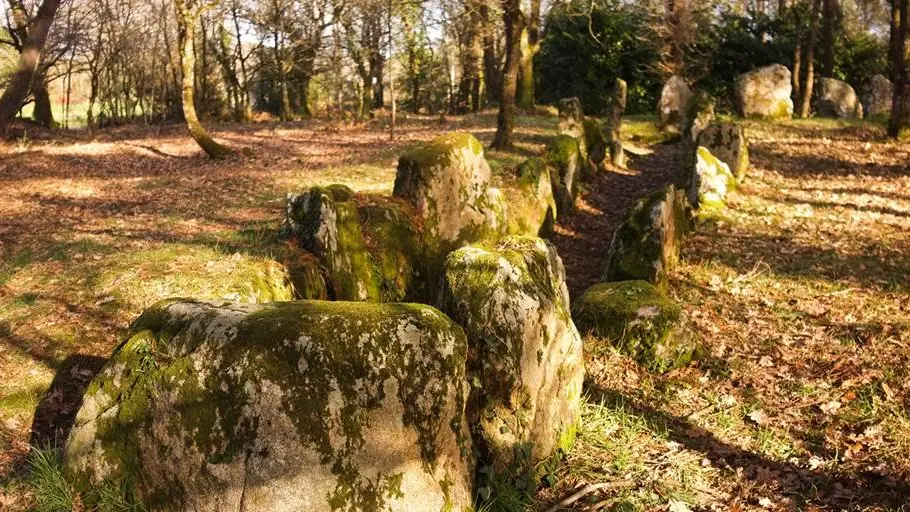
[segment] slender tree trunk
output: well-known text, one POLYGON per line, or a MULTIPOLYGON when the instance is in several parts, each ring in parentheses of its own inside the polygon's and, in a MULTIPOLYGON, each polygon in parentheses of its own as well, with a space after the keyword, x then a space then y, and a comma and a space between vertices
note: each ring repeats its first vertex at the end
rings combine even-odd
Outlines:
POLYGON ((8 83, 4 92, 0 99, 0 135, 5 135, 9 126, 27 97, 40 61, 40 56, 45 44, 49 31, 62 0, 44 0, 38 10, 30 25, 24 45, 20 53, 16 69, 8 83))
POLYGON ((827 78, 832 78, 834 73, 834 46, 837 20, 838 6, 836 0, 823 0, 822 29, 822 56, 820 70, 820 76, 827 78))
POLYGON ((54 122, 51 101, 46 79, 42 74, 35 77, 32 87, 32 95, 34 99, 34 103, 33 120, 40 126, 47 128, 53 128, 54 122))
POLYGON ((813 0, 813 5, 810 23, 810 30, 808 38, 806 54, 806 76, 802 90, 802 95, 800 105, 800 117, 804 118, 808 118, 810 113, 810 104, 813 92, 814 82, 814 70, 815 50, 818 27, 818 21, 820 5, 821 0, 813 0))
POLYGON ((889 137, 898 138, 904 126, 906 111, 906 96, 905 92, 908 72, 907 67, 907 55, 906 48, 908 32, 908 13, 908 0, 891 0, 892 7, 891 11, 891 42, 892 72, 894 79, 891 116, 888 128, 889 137))
POLYGON ((176 14, 178 25, 178 36, 179 50, 182 74, 182 105, 184 117, 191 135, 200 147, 212 158, 217 159, 225 157, 230 153, 229 149, 213 140, 205 129, 198 118, 195 106, 195 73, 194 32, 197 19, 201 13, 201 9, 185 0, 175 0, 176 14))
POLYGON ((521 42, 520 82, 518 87, 517 98, 518 106, 524 109, 532 109, 535 103, 534 58, 539 51, 540 45, 539 41, 540 37, 539 23, 540 13, 540 0, 531 0, 526 29, 522 32, 521 42))
POLYGON ((392 62, 394 55, 394 43, 392 27, 392 15, 393 5, 392 0, 388 0, 387 6, 388 10, 387 26, 388 38, 389 59, 388 66, 390 100, 391 106, 390 129, 390 140, 394 140, 395 135, 397 110, 395 91, 395 87, 394 72, 392 62))
POLYGON ((523 21, 518 0, 501 0, 503 11, 503 17, 506 33, 506 58, 501 89, 500 105, 497 123, 497 128, 492 147, 499 149, 507 149, 513 145, 513 134, 516 112, 516 96, 520 55, 520 47, 519 40, 521 36, 523 21))
POLYGON ((497 54, 494 25, 490 16, 489 8, 485 2, 482 2, 478 10, 480 15, 483 34, 482 38, 484 70, 484 80, 488 102, 495 102, 500 100, 502 88, 502 73, 500 67, 500 60, 497 54))

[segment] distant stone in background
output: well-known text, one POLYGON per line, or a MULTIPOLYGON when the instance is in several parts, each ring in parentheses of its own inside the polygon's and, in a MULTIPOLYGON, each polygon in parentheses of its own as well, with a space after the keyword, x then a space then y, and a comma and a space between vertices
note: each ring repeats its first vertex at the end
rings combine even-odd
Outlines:
POLYGON ((659 103, 659 114, 661 125, 666 128, 682 131, 682 125, 686 109, 692 96, 692 92, 684 79, 678 76, 674 75, 667 81, 662 90, 661 97, 659 103))
POLYGON ((615 167, 622 169, 626 167, 627 161, 625 153, 622 144, 621 136, 622 122, 627 103, 627 83, 623 80, 617 77, 611 97, 611 102, 606 125, 606 130, 607 141, 611 164, 615 167))
POLYGON ((579 141, 579 149, 584 157, 587 158, 587 148, 584 144, 584 124, 585 118, 582 106, 579 98, 575 97, 560 99, 558 103, 558 133, 561 135, 569 135, 579 141))
POLYGON ((468 376, 473 386, 470 410, 477 410, 477 417, 469 416, 481 466, 488 466, 497 475, 516 479, 515 485, 533 493, 538 481, 533 472, 535 465, 551 456, 558 448, 566 450, 572 445, 580 417, 579 405, 584 375, 582 341, 571 319, 564 267, 554 247, 535 237, 510 237, 500 241, 468 246, 452 253, 447 259, 443 310, 465 329, 469 344, 468 376))
POLYGON ((466 133, 449 133, 435 138, 430 143, 403 154, 399 160, 393 195, 403 199, 414 207, 424 226, 426 236, 439 242, 443 253, 501 231, 504 227, 502 208, 489 193, 491 170, 484 156, 483 146, 473 135, 466 133))
POLYGON ((466 371, 467 344, 463 330, 436 309, 424 305, 304 301, 251 306, 168 300, 149 308, 132 326, 128 336, 87 389, 65 449, 66 470, 79 492, 105 486, 135 490, 149 510, 244 510, 252 512, 282 510, 323 511, 344 510, 466 510, 472 507, 473 454, 465 408, 468 390, 466 371))
POLYGON ((699 146, 696 151, 696 159, 695 164, 691 169, 688 186, 688 198, 692 207, 696 209, 709 209, 720 208, 724 206, 727 194, 736 186, 736 180, 728 165, 716 157, 705 147, 699 146))
POLYGON ((744 128, 739 123, 725 122, 714 122, 702 131, 697 140, 697 146, 703 146, 713 155, 726 164, 738 182, 744 180, 749 166, 749 150, 744 128))
POLYGON ((762 67, 738 76, 735 83, 735 105, 737 114, 743 117, 755 117, 769 119, 787 119, 792 117, 793 110, 791 74, 788 68, 779 64, 774 64, 769 66, 762 67))
POLYGON ((885 117, 890 116, 893 98, 893 83, 886 77, 880 74, 876 74, 867 85, 863 97, 863 104, 866 118, 885 117))
MULTIPOLYGON (((603 129, 600 124, 596 119, 586 118, 583 123, 584 131, 584 146, 588 149, 587 154, 587 165, 583 166, 584 173, 590 175, 604 170, 604 163, 608 149, 608 139, 603 129)), ((590 178, 590 176, 585 176, 585 178, 590 178)))
POLYGON ((653 371, 661 372, 687 365, 698 353, 697 340, 689 327, 680 307, 662 294, 656 287, 645 281, 622 281, 597 284, 588 289, 574 304, 572 310, 573 319, 581 333, 595 339, 586 339, 585 350, 595 354, 613 347, 622 353, 635 359, 643 366, 653 371))
POLYGON ((667 272, 673 269, 678 263, 682 242, 688 227, 687 205, 685 196, 670 185, 638 201, 630 211, 626 219, 618 228, 612 239, 604 275, 605 281, 643 280, 650 282, 661 288, 667 287, 667 272))
POLYGON ((825 117, 863 119, 863 108, 852 86, 845 82, 830 78, 820 78, 816 86, 815 93, 815 106, 818 116, 825 117))
POLYGON ((693 147, 697 142, 698 138, 702 131, 706 128, 715 120, 716 116, 715 110, 716 100, 713 96, 703 91, 697 91, 691 98, 686 108, 683 123, 683 141, 686 146, 693 147))
POLYGON ((555 136, 546 147, 544 158, 551 171, 551 176, 553 191, 556 201, 558 215, 562 215, 566 212, 574 211, 578 194, 580 193, 581 167, 585 161, 579 148, 579 143, 576 138, 566 134, 555 136))

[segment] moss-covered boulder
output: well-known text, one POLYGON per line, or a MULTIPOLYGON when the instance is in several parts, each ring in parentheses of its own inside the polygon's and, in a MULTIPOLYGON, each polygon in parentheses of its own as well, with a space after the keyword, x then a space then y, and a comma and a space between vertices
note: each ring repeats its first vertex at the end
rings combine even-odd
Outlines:
POLYGON ((609 144, 608 139, 603 129, 600 124, 596 119, 586 118, 583 123, 584 133, 584 144, 587 149, 587 160, 586 165, 582 167, 585 172, 590 173, 603 170, 606 155, 609 150, 609 144))
POLYGON ((428 144, 410 151, 400 157, 393 195, 412 205, 429 238, 439 242, 443 253, 500 232, 504 229, 502 208, 494 194, 490 194, 491 169, 485 159, 482 145, 473 135, 466 133, 449 133, 435 138, 428 144))
POLYGON ((683 78, 674 75, 669 78, 662 90, 658 108, 660 121, 662 127, 681 131, 681 125, 683 121, 686 108, 691 98, 692 94, 691 90, 683 78))
POLYGON ((698 146, 703 146, 713 155, 723 162, 727 164, 730 170, 738 181, 745 179, 749 164, 749 148, 744 128, 739 123, 719 122, 710 124, 699 136, 697 142, 698 146))
POLYGON ((581 167, 585 160, 579 148, 578 139, 568 135, 558 135, 552 139, 545 149, 544 160, 550 168, 553 192, 556 200, 557 209, 559 213, 574 211, 578 195, 580 191, 581 173, 581 167))
MULTIPOLYGON (((580 144, 584 144, 584 136, 585 132, 584 125, 585 117, 580 99, 576 97, 560 99, 557 104, 558 112, 558 134, 570 136, 580 141, 580 144)), ((586 155, 586 148, 581 146, 580 150, 586 155)))
POLYGON ((863 119, 863 107, 853 87, 843 81, 831 78, 821 78, 816 85, 814 102, 817 114, 822 117, 863 119))
POLYGON ((791 73, 789 69, 779 64, 775 64, 756 69, 738 76, 735 82, 735 107, 738 115, 745 117, 753 117, 769 119, 787 119, 792 117, 793 110, 791 73))
POLYGON ((379 301, 380 294, 360 225, 357 206, 352 189, 341 185, 334 185, 327 187, 313 187, 301 195, 289 194, 287 199, 284 232, 320 260, 326 269, 333 298, 338 300, 379 301))
POLYGON ((534 485, 533 470, 534 464, 549 457, 557 448, 568 448, 573 440, 579 418, 579 401, 584 373, 581 339, 571 319, 562 263, 554 248, 539 238, 509 237, 498 242, 465 247, 450 254, 446 265, 444 310, 466 330, 469 346, 468 372, 473 384, 471 403, 476 415, 471 417, 475 445, 481 455, 482 474, 512 477, 517 485, 534 485))
POLYGON ((736 187, 736 180, 728 165, 716 157, 705 147, 699 146, 696 151, 696 159, 690 173, 687 193, 691 206, 696 209, 706 209, 723 208, 727 194, 736 187))
POLYGON ((517 167, 514 185, 510 185, 504 192, 507 198, 508 224, 508 234, 548 237, 552 234, 556 218, 557 210, 549 167, 542 158, 536 157, 523 162, 517 167))
POLYGON ((684 236, 688 228, 688 217, 686 209, 686 197, 671 185, 638 201, 630 211, 626 219, 618 228, 611 243, 604 276, 606 281, 643 280, 665 289, 667 282, 667 273, 677 265, 684 236))
POLYGON ((636 360, 648 369, 659 372, 687 365, 697 353, 697 343, 692 332, 687 326, 681 308, 663 295, 657 288, 644 281, 624 281, 598 284, 591 287, 574 304, 572 310, 573 318, 581 333, 595 338, 586 341, 586 350, 593 353, 600 352, 611 346, 636 360))
POLYGON ((429 306, 303 301, 251 306, 176 301, 158 303, 135 321, 128 336, 87 389, 64 452, 67 472, 79 490, 108 483, 135 491, 151 510, 248 511, 299 510, 462 510, 472 506, 472 449, 465 417, 467 389, 465 374, 466 341, 462 330, 443 314, 429 306))
POLYGON ((425 300, 429 270, 426 257, 430 250, 416 217, 414 209, 404 201, 396 198, 371 195, 357 196, 359 220, 381 302, 401 302, 407 300, 425 300))
POLYGON ((294 289, 293 299, 326 300, 330 297, 322 266, 318 258, 310 252, 297 248, 292 248, 283 255, 282 260, 288 270, 290 279, 294 289))

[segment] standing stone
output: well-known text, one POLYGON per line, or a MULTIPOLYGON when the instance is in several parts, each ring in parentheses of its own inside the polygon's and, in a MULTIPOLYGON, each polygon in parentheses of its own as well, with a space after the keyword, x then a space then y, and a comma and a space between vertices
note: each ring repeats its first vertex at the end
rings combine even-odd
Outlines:
POLYGON ((565 212, 574 211, 578 194, 580 190, 580 182, 581 166, 584 162, 577 138, 567 135, 558 135, 551 140, 546 149, 544 158, 551 171, 552 185, 557 207, 557 212, 561 215, 565 212))
POLYGON ((727 164, 737 181, 741 181, 745 178, 749 165, 749 149, 744 129, 739 123, 720 122, 710 124, 697 138, 697 145, 705 147, 713 155, 723 162, 727 164))
POLYGON ((364 238, 360 228, 356 203, 351 189, 342 185, 334 185, 329 187, 314 187, 300 195, 289 194, 286 202, 285 233, 295 239, 303 248, 316 256, 326 268, 334 298, 338 300, 369 301, 380 301, 379 287, 373 274, 364 238))
POLYGON ((604 169, 603 165, 608 149, 608 139, 603 129, 600 124, 596 119, 586 118, 583 123, 584 131, 584 146, 588 148, 587 157, 587 161, 583 168, 586 172, 592 174, 604 169))
POLYGON ((748 72, 737 77, 735 84, 735 105, 737 114, 743 117, 754 117, 770 119, 786 119, 792 117, 793 111, 791 74, 788 68, 778 63, 748 72))
POLYGON ((442 313, 429 306, 306 301, 247 306, 170 300, 151 307, 132 326, 128 336, 88 388, 65 449, 65 469, 78 490, 89 495, 97 488, 133 489, 150 510, 242 511, 289 511, 378 510, 385 511, 462 510, 472 508, 473 457, 465 409, 468 390, 465 365, 467 348, 463 331, 442 313))
POLYGON ((576 97, 560 99, 558 105, 558 110, 559 114, 558 121, 558 128, 559 134, 569 135, 576 138, 581 138, 584 133, 583 123, 585 118, 580 100, 576 97))
POLYGON ((716 99, 709 94, 703 91, 697 91, 691 98, 686 108, 683 123, 683 137, 685 145, 693 148, 696 143, 701 132, 711 124, 716 117, 715 109, 716 99))
POLYGON ((414 207, 423 224, 428 237, 440 243, 443 255, 456 247, 482 239, 503 229, 502 203, 497 205, 489 190, 491 171, 485 158, 482 145, 473 135, 466 133, 451 133, 434 138, 428 145, 406 152, 399 160, 393 195, 403 199, 414 207))
POLYGON ((863 108, 852 86, 845 82, 830 78, 820 78, 816 88, 815 108, 819 116, 823 117, 863 119, 863 108))
POLYGON ((553 190, 550 168, 542 158, 536 157, 527 160, 520 164, 516 172, 516 184, 514 189, 506 189, 506 194, 508 198, 508 210, 509 234, 548 237, 552 234, 557 213, 557 208, 553 190))
POLYGON ((466 330, 469 347, 468 372, 474 386, 471 402, 478 417, 470 418, 478 453, 488 455, 478 463, 492 467, 493 473, 517 479, 516 485, 533 492, 537 484, 532 471, 535 464, 549 457, 557 449, 568 449, 572 444, 579 420, 579 410, 584 371, 581 339, 571 319, 563 265, 554 247, 537 238, 510 237, 497 242, 463 248, 449 255, 446 268, 444 310, 466 330))
POLYGON ((606 281, 644 280, 663 288, 667 286, 667 273, 678 264, 682 242, 688 226, 685 196, 671 185, 640 200, 633 206, 626 219, 618 228, 612 240, 604 276, 606 281))
POLYGON ((688 189, 688 197, 693 209, 709 209, 722 208, 727 194, 736 186, 736 180, 728 165, 716 157, 706 147, 698 146, 696 153, 696 161, 689 178, 688 189))
POLYGON ((886 117, 890 115, 892 107, 893 97, 893 83, 886 77, 880 74, 876 74, 871 80, 866 89, 863 99, 865 114, 867 118, 886 117))
POLYGON ((692 94, 690 88, 682 78, 674 75, 667 81, 662 90, 659 106, 659 115, 662 126, 680 130, 686 108, 691 98, 692 94))
POLYGON ((607 139, 607 144, 609 149, 611 164, 615 167, 621 169, 625 169, 627 162, 621 139, 622 120, 627 104, 627 85, 624 80, 617 78, 611 98, 610 110, 606 127, 607 139))

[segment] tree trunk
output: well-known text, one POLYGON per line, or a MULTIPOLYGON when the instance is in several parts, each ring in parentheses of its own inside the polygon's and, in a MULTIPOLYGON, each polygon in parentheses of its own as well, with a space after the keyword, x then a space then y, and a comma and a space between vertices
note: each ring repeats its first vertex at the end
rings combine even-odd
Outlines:
POLYGON ((832 78, 834 73, 834 46, 837 21, 838 6, 835 0, 823 0, 822 29, 822 56, 820 70, 820 76, 827 78, 832 78))
POLYGON ((898 138, 904 126, 906 111, 906 102, 905 93, 907 77, 907 69, 906 46, 908 30, 908 0, 891 0, 891 33, 890 50, 892 61, 891 65, 894 82, 892 102, 892 111, 888 129, 889 137, 898 138))
POLYGON ((178 39, 180 59, 182 74, 182 105, 184 117, 191 135, 197 143, 211 158, 218 159, 228 155, 230 150, 213 140, 202 125, 197 115, 195 104, 195 55, 193 49, 195 24, 202 10, 184 0, 175 0, 176 14, 178 25, 178 39))
POLYGON ((531 6, 526 28, 521 34, 521 49, 520 82, 518 87, 517 98, 518 106, 524 109, 533 109, 535 102, 535 89, 533 60, 540 48, 540 32, 539 28, 540 6, 540 0, 531 0, 531 6))
POLYGON ((27 97, 39 63, 41 54, 56 13, 62 0, 44 0, 31 23, 25 43, 20 53, 16 69, 8 83, 6 89, 0 99, 0 135, 5 135, 9 126, 27 97))
POLYGON ((814 70, 815 50, 818 27, 818 21, 820 5, 821 0, 813 0, 813 5, 810 23, 810 30, 808 38, 806 54, 806 75, 802 89, 802 95, 800 105, 800 117, 805 118, 809 117, 810 111, 810 104, 813 92, 814 82, 814 70))
POLYGON ((489 9, 486 3, 482 3, 479 8, 478 12, 482 21, 481 25, 483 32, 482 42, 483 48, 484 78, 488 102, 494 102, 499 100, 502 92, 502 75, 500 67, 500 60, 497 54, 495 33, 493 24, 490 18, 489 9))
POLYGON ((521 36, 523 22, 518 0, 501 0, 503 11, 503 18, 506 34, 506 58, 501 89, 500 105, 497 123, 497 129, 492 146, 498 149, 507 149, 513 145, 513 134, 515 119, 517 82, 520 57, 520 47, 519 40, 521 36))
POLYGON ((46 78, 40 75, 35 77, 34 83, 32 85, 32 95, 34 98, 33 120, 40 126, 47 128, 54 128, 54 121, 50 96, 47 85, 46 78))

